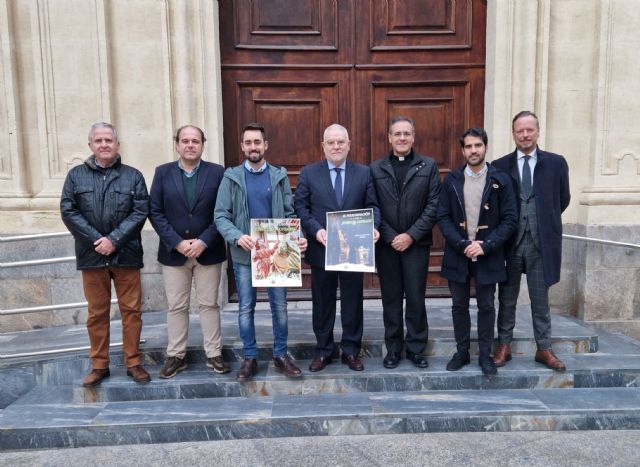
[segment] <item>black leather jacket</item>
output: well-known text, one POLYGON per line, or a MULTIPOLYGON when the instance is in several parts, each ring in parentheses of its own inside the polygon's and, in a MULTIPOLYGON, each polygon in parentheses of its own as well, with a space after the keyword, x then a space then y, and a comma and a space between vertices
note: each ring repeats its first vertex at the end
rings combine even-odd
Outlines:
POLYGON ((439 194, 441 190, 438 166, 433 159, 418 154, 414 152, 413 161, 404 180, 404 184, 399 197, 393 168, 391 164, 391 153, 383 158, 373 162, 370 167, 379 205, 381 215, 380 230, 381 240, 388 245, 397 235, 405 232, 409 234, 418 245, 432 245, 432 229, 435 225, 439 194))
POLYGON ((111 168, 103 169, 96 165, 95 156, 91 155, 82 165, 70 169, 63 187, 60 205, 62 220, 75 238, 75 249, 77 261, 77 269, 92 269, 110 266, 117 267, 143 268, 143 251, 140 232, 149 213, 149 198, 143 175, 136 169, 121 163, 120 154, 111 168), (113 255, 105 256, 95 252, 93 243, 104 235, 117 247, 113 255))

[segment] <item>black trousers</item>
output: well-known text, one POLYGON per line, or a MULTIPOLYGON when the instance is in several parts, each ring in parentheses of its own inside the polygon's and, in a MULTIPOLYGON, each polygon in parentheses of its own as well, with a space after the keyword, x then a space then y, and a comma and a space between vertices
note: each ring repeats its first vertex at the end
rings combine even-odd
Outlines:
POLYGON ((340 286, 341 298, 341 314, 342 332, 341 347, 343 352, 350 355, 360 353, 363 330, 363 272, 347 272, 327 271, 322 267, 311 266, 312 295, 312 316, 313 330, 317 341, 316 356, 329 356, 333 353, 334 345, 334 338, 333 334, 336 315, 336 304, 338 281, 340 286))
MULTIPOLYGON (((449 287, 452 297, 452 315, 456 342, 458 352, 468 352, 470 347, 470 331, 471 325, 469 311, 471 277, 475 276, 475 264, 470 261, 470 273, 465 283, 449 280, 449 287)), ((482 285, 476 284, 476 300, 478 308, 477 326, 479 351, 480 356, 488 356, 491 352, 494 334, 495 319, 496 315, 494 301, 496 284, 482 285)))
POLYGON ((389 352, 401 352, 404 342, 409 353, 420 353, 426 348, 428 336, 428 325, 425 301, 425 293, 430 247, 414 244, 403 252, 399 252, 385 244, 376 250, 376 261, 381 287, 385 333, 385 344, 389 352), (405 297, 406 299, 406 313, 403 312, 405 297), (403 330, 406 323, 406 338, 403 330))

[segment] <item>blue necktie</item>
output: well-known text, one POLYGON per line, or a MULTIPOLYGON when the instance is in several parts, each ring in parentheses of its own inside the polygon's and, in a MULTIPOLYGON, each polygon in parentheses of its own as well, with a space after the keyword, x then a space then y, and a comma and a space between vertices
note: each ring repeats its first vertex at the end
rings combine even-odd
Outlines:
POLYGON ((335 195, 338 206, 342 206, 342 180, 341 173, 342 169, 340 168, 334 168, 336 175, 334 185, 335 195))
POLYGON ((528 161, 532 158, 529 154, 524 156, 524 161, 522 173, 522 190, 526 199, 530 196, 532 187, 532 180, 531 169, 528 161))

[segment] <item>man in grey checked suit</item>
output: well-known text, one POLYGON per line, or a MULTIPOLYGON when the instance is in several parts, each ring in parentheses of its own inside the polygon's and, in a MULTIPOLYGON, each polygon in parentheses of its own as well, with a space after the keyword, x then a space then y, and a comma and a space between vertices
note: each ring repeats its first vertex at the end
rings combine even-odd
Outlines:
POLYGON ((499 285, 498 343, 493 356, 496 366, 504 366, 511 358, 511 345, 516 314, 516 307, 522 273, 526 274, 530 300, 534 334, 537 346, 535 360, 556 371, 565 371, 566 367, 551 349, 551 323, 548 296, 549 287, 560 280, 562 229, 561 215, 570 203, 568 164, 563 156, 541 150, 537 145, 539 134, 539 123, 536 115, 529 111, 522 111, 515 116, 512 122, 513 137, 516 144, 516 151, 494 161, 493 165, 511 176, 519 212, 518 228, 507 247, 507 267, 508 281, 499 285))

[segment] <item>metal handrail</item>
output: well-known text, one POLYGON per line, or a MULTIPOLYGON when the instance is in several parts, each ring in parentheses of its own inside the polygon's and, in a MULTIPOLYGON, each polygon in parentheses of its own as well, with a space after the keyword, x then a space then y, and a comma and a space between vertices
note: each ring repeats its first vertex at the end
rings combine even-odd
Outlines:
MULTIPOLYGON (((0 262, 0 269, 12 267, 32 266, 37 265, 52 264, 75 261, 76 257, 74 256, 70 256, 68 257, 62 257, 21 261, 7 262, 0 262)), ((0 237, 0 243, 43 239, 70 236, 70 232, 41 233, 37 234, 17 235, 0 237)))
MULTIPOLYGON (((29 307, 3 310, 0 310, 0 316, 20 314, 34 313, 44 311, 52 311, 76 308, 83 308, 88 306, 88 303, 86 302, 69 303, 56 305, 49 305, 29 307)), ((117 299, 111 299, 110 304, 118 304, 117 299)))
POLYGON ((12 267, 31 266, 36 265, 53 264, 67 262, 71 262, 76 260, 76 256, 70 256, 68 257, 63 257, 43 259, 30 260, 9 262, 0 262, 0 269, 12 267))
POLYGON ((631 243, 620 242, 608 240, 573 235, 563 234, 562 237, 566 239, 583 241, 593 243, 625 247, 626 248, 640 249, 640 245, 631 243))
POLYGON ((20 235, 0 237, 0 243, 18 241, 27 240, 31 240, 47 238, 52 238, 71 235, 69 231, 65 232, 45 233, 20 235))
MULTIPOLYGON (((44 355, 53 355, 61 353, 90 350, 90 346, 81 346, 77 347, 73 347, 54 349, 36 351, 20 353, 12 354, 0 354, 0 359, 27 357, 37 356, 44 355)), ((123 342, 116 342, 114 343, 110 343, 109 347, 123 346, 123 342)), ((140 339, 139 344, 143 344, 146 343, 146 339, 140 339)))

